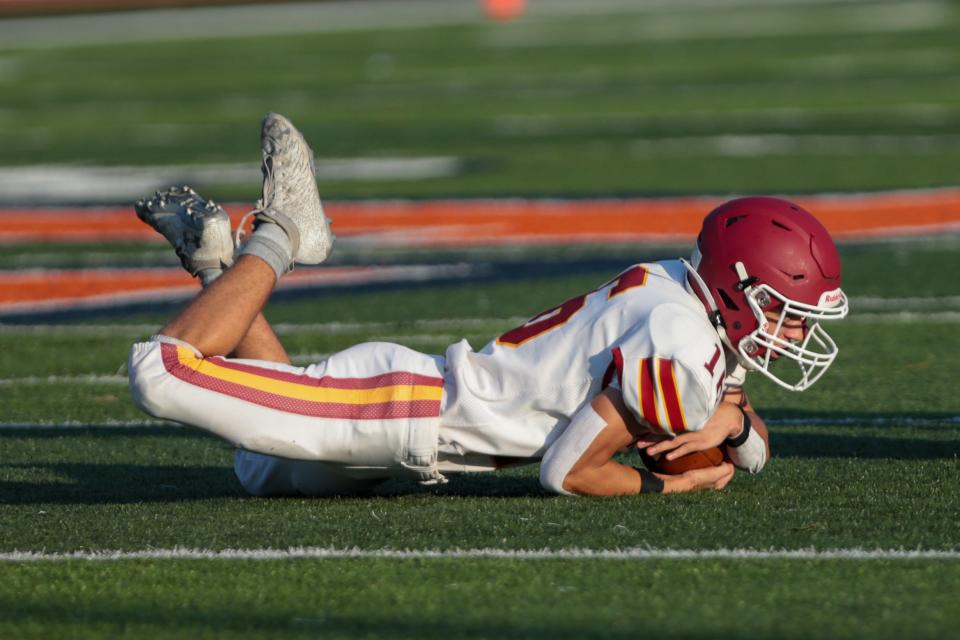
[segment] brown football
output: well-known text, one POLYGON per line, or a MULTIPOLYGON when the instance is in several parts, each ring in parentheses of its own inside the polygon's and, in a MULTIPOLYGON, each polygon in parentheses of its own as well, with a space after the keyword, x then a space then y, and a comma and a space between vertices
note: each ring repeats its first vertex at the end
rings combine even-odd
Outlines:
POLYGON ((688 470, 717 466, 724 462, 725 455, 721 448, 715 447, 705 450, 691 453, 672 460, 667 460, 665 455, 653 457, 645 456, 645 462, 650 470, 659 473, 674 475, 682 474, 688 470))

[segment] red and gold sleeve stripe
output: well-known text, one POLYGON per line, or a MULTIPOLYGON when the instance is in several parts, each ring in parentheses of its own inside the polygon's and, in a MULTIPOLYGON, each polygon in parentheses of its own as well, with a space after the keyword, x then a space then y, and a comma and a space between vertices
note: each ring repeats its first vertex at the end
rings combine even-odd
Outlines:
POLYGON ((165 342, 161 347, 163 364, 170 374, 192 385, 277 410, 320 418, 367 420, 432 417, 439 416, 444 379, 405 371, 390 372, 366 378, 338 378, 327 376, 320 378, 231 361, 223 358, 200 358, 189 349, 165 342))
POLYGON ((638 403, 644 420, 654 428, 662 432, 678 434, 686 431, 685 417, 673 367, 673 360, 657 358, 644 358, 639 360, 638 383, 638 403), (660 399, 666 414, 661 418, 660 409, 660 399))
POLYGON ((674 372, 674 361, 667 359, 657 359, 659 372, 658 378, 660 389, 660 394, 662 398, 672 432, 678 435, 686 431, 686 423, 681 399, 674 372))
POLYGON ((602 388, 606 388, 613 380, 615 374, 617 382, 622 388, 623 382, 623 373, 624 361, 621 349, 618 347, 612 348, 612 360, 611 364, 608 368, 602 384, 602 388))
POLYGON ((638 404, 641 410, 644 420, 657 430, 663 431, 663 427, 660 419, 654 383, 655 376, 654 363, 654 358, 644 358, 639 360, 638 384, 637 386, 639 395, 638 404))

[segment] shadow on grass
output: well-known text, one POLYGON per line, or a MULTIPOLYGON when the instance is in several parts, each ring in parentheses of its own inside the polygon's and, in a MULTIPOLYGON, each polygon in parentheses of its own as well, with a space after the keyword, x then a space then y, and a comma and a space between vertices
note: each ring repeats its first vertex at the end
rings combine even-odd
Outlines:
MULTIPOLYGON (((0 480, 0 504, 123 504, 143 502, 174 502, 220 498, 239 498, 245 496, 229 467, 218 465, 155 465, 88 462, 21 462, 0 465, 9 471, 8 476, 29 476, 32 470, 55 476, 60 480, 0 480)), ((960 428, 951 423, 952 416, 943 413, 903 414, 901 426, 875 426, 877 416, 870 414, 813 414, 806 412, 773 411, 768 414, 778 420, 796 420, 797 428, 782 424, 773 429, 772 446, 776 457, 822 459, 829 458, 942 460, 960 458, 960 428), (855 433, 843 433, 844 426, 857 428, 855 433), (894 427, 899 435, 886 435, 894 427)), ((427 489, 408 481, 389 481, 360 498, 387 497, 420 493, 456 497, 546 497, 537 480, 537 466, 533 465, 487 474, 472 474, 452 477, 449 484, 427 489)), ((177 427, 116 428, 91 426, 82 428, 18 429, 0 429, 0 449, 4 440, 84 437, 106 442, 147 438, 190 440, 216 440, 200 432, 177 427)), ((897 416, 884 415, 884 420, 893 425, 901 424, 897 416)))
POLYGON ((484 473, 451 475, 447 484, 430 487, 422 487, 411 481, 391 480, 376 488, 371 495, 379 497, 392 497, 417 493, 430 493, 437 496, 508 498, 536 497, 551 498, 555 496, 546 492, 539 484, 537 465, 532 465, 523 476, 516 470, 484 473))
MULTIPOLYGON (((165 466, 106 464, 57 463, 53 464, 7 464, 0 467, 14 474, 19 470, 41 471, 63 479, 58 481, 0 481, 0 505, 53 504, 127 504, 157 502, 178 502, 224 498, 247 498, 230 468, 211 466, 165 466)), ((423 488, 411 480, 390 480, 368 492, 355 495, 337 496, 337 500, 364 500, 374 497, 395 497, 416 494, 461 497, 547 497, 535 474, 525 477, 503 474, 465 475, 452 477, 447 485, 423 488)), ((303 499, 299 496, 268 498, 272 500, 303 499)))
POLYGON ((6 439, 36 439, 93 437, 107 439, 114 439, 132 437, 167 438, 187 438, 220 440, 199 430, 170 423, 169 426, 104 426, 93 422, 86 426, 52 427, 10 427, 0 428, 0 442, 6 439))
POLYGON ((918 412, 882 413, 793 410, 787 409, 767 409, 759 408, 759 414, 776 427, 782 429, 789 429, 793 427, 832 429, 848 427, 886 429, 907 429, 918 432, 932 431, 942 433, 952 430, 960 439, 960 412, 918 412))
POLYGON ((761 412, 772 423, 771 446, 776 457, 813 458, 841 458, 930 460, 955 458, 960 456, 960 425, 955 414, 941 412, 886 414, 789 411, 784 409, 761 412))
MULTIPOLYGON (((282 613, 233 608, 216 610, 211 607, 169 607, 148 603, 133 608, 124 605, 100 603, 86 605, 80 611, 53 604, 0 602, 0 612, 3 616, 0 630, 6 629, 13 637, 24 630, 48 629, 50 636, 65 628, 80 631, 92 629, 118 629, 133 630, 151 636, 173 634, 178 637, 228 637, 232 634, 249 637, 417 638, 494 638, 536 640, 553 640, 562 637, 633 640, 639 636, 636 629, 614 629, 607 625, 596 625, 587 620, 572 624, 568 615, 551 623, 548 616, 533 620, 518 620, 516 615, 508 617, 488 613, 480 619, 474 614, 471 621, 459 616, 449 616, 445 619, 429 616, 397 616, 381 611, 353 614, 332 612, 327 610, 289 611, 282 613)), ((732 636, 713 631, 677 633, 658 628, 659 638, 723 638, 732 636)))
POLYGON ((17 470, 37 470, 63 478, 58 481, 0 481, 0 504, 124 504, 146 502, 175 502, 245 496, 230 468, 210 466, 152 466, 146 465, 75 463, 64 462, 40 464, 5 464, 0 467, 16 474, 17 470))
MULTIPOLYGON (((926 460, 954 459, 960 456, 960 427, 954 414, 942 413, 879 414, 859 413, 825 413, 778 410, 761 411, 761 415, 771 424, 771 449, 775 457, 822 459, 834 458, 926 460)), ((624 461, 629 464, 636 464, 639 457, 628 456, 624 461)))
POLYGON ((923 460, 954 459, 960 456, 960 440, 933 440, 909 438, 876 437, 852 435, 794 433, 788 431, 771 434, 771 447, 775 456, 783 458, 842 458, 923 460))

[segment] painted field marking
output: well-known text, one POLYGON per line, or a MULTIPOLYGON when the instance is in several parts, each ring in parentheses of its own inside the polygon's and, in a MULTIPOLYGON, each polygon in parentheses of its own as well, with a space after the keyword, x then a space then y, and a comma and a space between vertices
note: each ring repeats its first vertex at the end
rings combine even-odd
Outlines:
MULTIPOLYGON (((71 269, 0 271, 0 310, 9 313, 81 308, 114 303, 185 299, 192 297, 199 291, 199 286, 189 274, 179 268, 143 268, 139 269, 99 268, 95 269, 71 269)), ((476 272, 478 267, 465 264, 439 264, 435 265, 413 265, 338 267, 319 269, 300 269, 289 274, 276 288, 281 291, 289 291, 323 285, 343 285, 395 282, 422 282, 448 277, 464 277, 476 272)))
MULTIPOLYGON (((9 17, 0 24, 0 43, 13 48, 58 48, 81 45, 180 41, 209 38, 212 33, 219 38, 245 38, 276 35, 343 32, 374 29, 418 29, 441 26, 482 24, 483 16, 471 3, 406 0, 403 4, 358 0, 347 3, 334 1, 305 6, 301 3, 275 3, 265 6, 155 8, 166 3, 154 1, 151 20, 144 20, 140 11, 120 11, 95 14, 31 17, 9 17), (149 28, 156 22, 172 27, 161 30, 149 28)), ((949 3, 919 0, 904 4, 864 3, 831 11, 829 20, 812 21, 795 19, 797 8, 830 3, 814 0, 767 3, 767 11, 756 11, 758 3, 745 0, 683 0, 638 2, 634 0, 556 0, 530 4, 524 17, 525 29, 490 29, 479 32, 483 43, 510 47, 555 45, 558 41, 553 29, 538 29, 544 20, 563 18, 580 27, 575 31, 563 31, 579 43, 590 42, 591 30, 571 21, 578 17, 617 14, 620 21, 629 20, 631 15, 643 15, 643 20, 629 22, 631 28, 616 31, 602 30, 603 44, 610 45, 613 38, 635 40, 674 41, 700 37, 743 39, 761 33, 780 36, 863 33, 930 29, 943 24, 950 17, 949 3), (702 9, 720 7, 728 14, 709 14, 711 19, 703 20, 702 9), (754 9, 748 13, 736 9, 754 9)), ((15 16, 32 0, 5 0, 6 11, 15 16)))
MULTIPOLYGON (((396 333, 408 328, 434 332, 461 329, 484 329, 517 325, 528 320, 525 316, 479 317, 424 319, 408 321, 331 322, 311 323, 275 323, 272 328, 280 335, 301 335, 313 333, 335 335, 357 333, 396 333)), ((956 322, 960 313, 950 308, 960 306, 960 296, 952 295, 937 297, 927 296, 884 298, 872 296, 850 298, 851 314, 844 322, 858 321, 913 321, 956 322), (861 309, 870 311, 860 314, 861 309)), ((157 331, 159 325, 138 323, 72 324, 0 324, 0 335, 63 335, 108 336, 115 335, 148 336, 157 331)))
POLYGON ((942 309, 946 307, 960 306, 960 295, 948 295, 946 296, 924 296, 902 297, 858 296, 850 298, 850 304, 858 309, 885 310, 904 308, 913 310, 928 309, 942 309))
MULTIPOLYGON (((280 323, 272 327, 278 336, 332 336, 358 334, 358 339, 413 344, 434 344, 439 341, 450 344, 466 337, 484 332, 483 340, 492 339, 497 331, 522 324, 529 318, 523 317, 505 318, 478 318, 471 321, 425 321, 424 325, 404 323, 336 323, 294 324, 280 323), (463 330, 458 333, 400 333, 407 327, 450 331, 463 330), (389 334, 378 333, 385 330, 393 331, 389 334)), ((157 331, 159 325, 119 324, 97 325, 28 325, 0 324, 0 336, 33 336, 126 337, 132 342, 136 340, 146 340, 157 331)), ((842 321, 844 325, 855 323, 953 323, 960 322, 960 311, 952 311, 917 313, 909 311, 854 314, 842 321)), ((299 357, 306 354, 291 352, 291 357, 299 357)))
MULTIPOLYGON (((723 196, 567 200, 557 199, 485 199, 410 201, 329 201, 324 204, 340 238, 372 246, 455 247, 632 242, 690 242, 695 236, 706 213, 727 198, 723 196)), ((838 240, 881 237, 927 235, 960 230, 960 189, 925 190, 798 196, 795 202, 815 212, 819 219, 838 240)), ((134 240, 160 242, 154 231, 132 216, 128 207, 95 207, 79 209, 23 208, 0 210, 0 242, 113 242, 134 240)), ((226 207, 236 222, 250 206, 237 204, 226 207)))
MULTIPOLYGON (((275 332, 281 335, 298 335, 318 333, 329 334, 344 334, 389 331, 397 332, 405 328, 421 329, 426 331, 449 330, 460 328, 486 328, 492 326, 506 326, 525 322, 530 318, 522 316, 507 317, 431 319, 408 321, 382 322, 377 321, 365 322, 279 323, 272 325, 275 332)), ((111 323, 104 324, 0 324, 0 334, 13 335, 75 335, 89 336, 112 335, 149 335, 158 329, 160 325, 111 323)))
POLYGON ((632 154, 637 157, 661 157, 665 156, 684 157, 704 155, 726 157, 760 157, 796 154, 852 156, 867 153, 891 155, 904 153, 908 150, 913 153, 928 154, 953 148, 960 142, 960 136, 930 135, 881 135, 873 134, 855 135, 833 134, 748 134, 720 133, 715 135, 678 138, 636 138, 629 143, 632 154))
MULTIPOLYGON (((106 198, 112 201, 133 201, 163 185, 175 184, 206 185, 228 185, 256 183, 260 178, 259 164, 250 163, 235 164, 186 165, 137 167, 123 166, 97 166, 41 165, 0 168, 0 199, 9 202, 28 202, 53 205, 106 198)), ((321 180, 410 180, 453 176, 461 171, 463 160, 452 156, 412 157, 399 158, 327 158, 316 162, 317 177, 321 180)), ((164 125, 164 135, 173 135, 171 128, 181 130, 184 136, 191 135, 191 126, 164 125)))
POLYGON ((86 373, 85 374, 67 375, 28 376, 9 378, 0 378, 0 386, 23 385, 58 385, 62 384, 79 385, 107 385, 128 384, 127 376, 86 373))
MULTIPOLYGON (((822 118, 835 118, 852 115, 850 110, 841 108, 788 106, 746 106, 719 112, 714 109, 652 114, 619 112, 606 114, 599 120, 594 113, 504 114, 493 117, 493 129, 499 136, 528 137, 616 134, 622 136, 633 136, 636 132, 658 127, 665 130, 693 125, 700 130, 727 127, 733 130, 747 120, 759 129, 770 131, 790 131, 800 122, 811 126, 822 118)), ((932 125, 944 126, 956 117, 957 109, 951 105, 914 102, 889 105, 860 106, 855 113, 866 119, 884 118, 905 120, 932 125)))
POLYGON ((917 427, 960 426, 960 415, 937 417, 928 417, 905 415, 881 415, 846 416, 833 418, 821 416, 797 416, 789 418, 773 418, 765 419, 765 423, 774 426, 853 426, 886 427, 894 426, 917 427))
POLYGON ((235 549, 213 550, 174 547, 170 549, 155 549, 134 551, 108 550, 53 553, 28 551, 0 552, 0 562, 116 561, 129 560, 263 560, 360 558, 365 559, 499 559, 522 560, 741 560, 960 560, 960 549, 880 549, 844 548, 819 550, 812 548, 790 549, 703 549, 633 548, 601 550, 583 548, 520 550, 490 548, 437 550, 413 550, 305 547, 282 549, 235 549))
POLYGON ((951 323, 960 322, 960 311, 947 311, 922 313, 907 311, 900 312, 851 314, 844 322, 863 323, 921 323, 925 322, 934 323, 951 323))
POLYGON ((125 428, 168 427, 182 427, 179 423, 160 420, 143 419, 139 420, 122 420, 106 419, 94 423, 83 421, 70 420, 66 421, 4 422, 0 422, 0 430, 22 430, 45 429, 83 429, 107 427, 112 428, 125 428))
MULTIPOLYGON (((822 415, 796 416, 785 418, 772 417, 764 420, 768 425, 789 427, 816 426, 851 426, 884 427, 898 426, 907 427, 945 427, 960 426, 960 415, 937 417, 927 417, 916 415, 879 414, 874 415, 831 417, 822 415)), ((179 423, 169 421, 144 419, 145 420, 105 420, 94 422, 74 421, 0 422, 0 429, 21 429, 94 428, 111 427, 130 428, 164 426, 183 426, 179 423)))

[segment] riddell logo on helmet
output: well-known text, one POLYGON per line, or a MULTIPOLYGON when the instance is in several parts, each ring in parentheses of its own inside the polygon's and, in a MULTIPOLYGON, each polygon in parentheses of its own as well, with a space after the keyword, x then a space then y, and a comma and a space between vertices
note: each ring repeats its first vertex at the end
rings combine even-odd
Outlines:
POLYGON ((829 305, 835 305, 841 301, 843 297, 843 292, 839 289, 826 292, 822 294, 818 306, 829 305))

